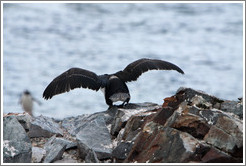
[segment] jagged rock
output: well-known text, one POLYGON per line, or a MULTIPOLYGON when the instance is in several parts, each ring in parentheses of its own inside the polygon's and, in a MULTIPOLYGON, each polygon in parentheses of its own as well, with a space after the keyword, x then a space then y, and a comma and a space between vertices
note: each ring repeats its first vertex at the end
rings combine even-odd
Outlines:
POLYGON ((152 114, 153 112, 154 111, 160 108, 160 106, 156 104, 152 103, 144 103, 140 104, 129 104, 124 107, 124 109, 118 108, 113 120, 111 130, 111 135, 115 136, 118 135, 119 131, 126 125, 126 123, 130 118, 130 117, 134 115, 145 116, 152 114))
POLYGON ((219 108, 221 103, 225 101, 214 96, 207 94, 206 93, 202 91, 199 91, 189 88, 182 87, 178 89, 175 95, 164 99, 163 107, 167 107, 167 106, 177 109, 174 107, 178 107, 182 102, 187 102, 187 104, 193 103, 193 105, 195 105, 200 108, 207 108, 208 110, 208 107, 213 108, 211 107, 218 108, 219 108))
POLYGON ((82 114, 84 115, 80 115, 76 117, 72 117, 66 118, 63 120, 62 121, 62 127, 66 129, 72 136, 76 136, 76 135, 79 131, 81 126, 82 126, 87 122, 87 118, 91 115, 87 114, 82 114))
MULTIPOLYGON (((88 117, 87 122, 88 123, 81 124, 83 125, 79 127, 79 131, 76 135, 77 143, 78 141, 79 149, 80 153, 84 154, 84 150, 85 151, 89 149, 82 149, 85 147, 81 145, 86 145, 96 153, 98 159, 106 159, 111 157, 112 151, 112 144, 111 137, 105 122, 104 116, 100 115, 96 115, 98 116, 88 117)), ((81 155, 81 157, 86 157, 83 155, 81 155)))
POLYGON ((87 163, 98 163, 99 161, 96 154, 93 149, 92 149, 82 142, 80 141, 78 141, 78 145, 79 157, 85 161, 87 163))
POLYGON ((90 149, 87 154, 85 158, 85 162, 88 163, 99 163, 99 161, 96 154, 94 150, 90 149))
POLYGON ((44 163, 50 163, 61 159, 64 152, 66 148, 66 144, 56 142, 55 140, 54 143, 52 142, 45 146, 45 149, 47 153, 46 152, 46 156, 44 160, 44 163))
POLYGON ((119 163, 121 160, 127 159, 126 158, 132 147, 133 143, 127 142, 120 142, 118 146, 113 150, 112 154, 113 158, 116 158, 119 163))
POLYGON ((47 152, 47 154, 44 160, 44 162, 49 163, 49 162, 53 162, 61 159, 64 151, 68 149, 77 147, 77 143, 67 140, 63 138, 57 138, 56 135, 54 135, 45 143, 44 148, 47 152))
POLYGON ((103 112, 97 113, 90 115, 82 115, 77 117, 67 118, 62 121, 62 125, 71 135, 76 136, 79 152, 79 156, 87 162, 97 162, 99 158, 100 159, 110 158, 111 157, 112 149, 112 143, 108 128, 107 123, 109 124, 112 120, 115 111, 113 111, 117 107, 115 107, 103 112), (91 151, 92 152, 87 154, 87 151, 91 151), (111 111, 114 113, 109 112, 111 111), (96 154, 96 156, 93 155, 96 154))
POLYGON ((22 113, 24 114, 18 114, 16 117, 19 122, 23 127, 26 131, 29 131, 30 127, 30 123, 33 119, 33 117, 27 113, 22 113))
POLYGON ((45 143, 44 148, 47 150, 49 150, 49 147, 53 144, 60 144, 65 145, 66 149, 65 147, 65 150, 72 148, 76 148, 77 144, 76 142, 73 142, 63 138, 56 137, 56 135, 53 136, 45 143))
POLYGON ((231 154, 232 156, 241 157, 243 156, 243 124, 238 120, 231 117, 221 115, 218 119, 216 124, 210 128, 209 133, 205 136, 204 140, 210 144, 211 144, 221 150, 231 154))
MULTIPOLYGON (((171 109, 173 110, 168 112, 170 112, 169 116, 170 116, 166 122, 165 120, 164 126, 168 126, 179 130, 182 131, 186 132, 190 134, 194 137, 199 139, 203 139, 203 137, 207 134, 209 130, 211 125, 209 125, 205 119, 200 116, 198 115, 200 115, 199 111, 202 111, 198 108, 193 106, 188 106, 186 102, 182 102, 177 110, 171 109), (172 111, 174 113, 171 115, 172 111)), ((159 112, 165 112, 167 108, 163 108, 163 110, 159 112)), ((169 107, 168 110, 170 109, 169 107)))
POLYGON ((187 114, 183 115, 177 115, 176 119, 175 120, 171 126, 173 128, 177 129, 181 131, 184 131, 190 134, 194 137, 199 139, 203 139, 203 138, 208 132, 210 128, 210 126, 206 123, 207 122, 198 116, 187 114))
POLYGON ((26 133, 24 128, 22 126, 14 116, 8 116, 3 118, 3 162, 8 163, 29 163, 31 162, 32 152, 31 143, 29 138, 26 133))
POLYGON ((32 162, 35 163, 41 163, 43 160, 46 154, 46 150, 45 150, 42 148, 36 147, 32 147, 32 162))
POLYGON ((3 162, 6 163, 30 163, 31 161, 31 156, 32 154, 31 147, 30 143, 29 143, 22 141, 15 142, 15 141, 4 140, 3 143, 3 162))
POLYGON ((58 123, 57 123, 53 120, 51 118, 47 117, 40 115, 42 116, 35 117, 34 121, 31 122, 30 125, 29 137, 50 137, 54 135, 55 134, 59 136, 62 136, 63 134, 63 132, 58 123))
POLYGON ((125 142, 129 142, 133 143, 135 140, 138 134, 141 130, 141 126, 143 125, 144 121, 143 119, 147 116, 145 116, 141 114, 142 115, 135 115, 130 118, 127 123, 124 129, 124 131, 122 135, 122 139, 118 141, 120 141, 120 142, 124 141, 125 142))
POLYGON ((240 119, 243 119, 243 104, 242 100, 238 102, 236 101, 225 101, 222 103, 221 104, 221 110, 226 112, 230 112, 236 114, 238 116, 239 116, 240 119))
POLYGON ((78 155, 78 150, 77 148, 74 148, 70 149, 65 150, 65 152, 64 152, 61 159, 59 160, 54 161, 53 163, 84 163, 84 160, 81 160, 78 155))
POLYGON ((215 148, 211 148, 206 154, 206 155, 203 156, 201 160, 204 163, 234 163, 243 162, 241 161, 240 160, 240 159, 235 158, 224 152, 220 150, 215 148))
POLYGON ((62 127, 64 127, 72 136, 76 136, 76 135, 80 130, 81 127, 88 122, 100 116, 101 117, 103 117, 105 122, 107 126, 111 125, 114 117, 117 112, 118 108, 114 106, 105 111, 92 114, 85 114, 74 117, 71 117, 63 119, 61 123, 62 123, 62 127))
POLYGON ((153 122, 148 122, 145 126, 143 130, 140 134, 136 140, 132 149, 127 158, 124 162, 148 162, 152 163, 159 162, 187 162, 188 158, 194 155, 196 148, 199 143, 195 138, 188 134, 177 130, 172 128, 160 126, 160 125, 153 122))

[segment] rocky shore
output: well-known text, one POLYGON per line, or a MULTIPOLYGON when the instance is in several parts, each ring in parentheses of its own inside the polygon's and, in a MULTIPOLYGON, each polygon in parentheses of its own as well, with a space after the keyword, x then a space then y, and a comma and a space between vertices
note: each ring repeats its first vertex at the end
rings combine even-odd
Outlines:
POLYGON ((59 120, 44 116, 32 117, 26 113, 20 114, 8 114, 3 116, 3 162, 8 163, 115 163, 185 163, 189 162, 194 163, 238 163, 243 162, 243 100, 233 101, 223 100, 200 91, 195 90, 188 88, 180 88, 175 95, 164 99, 163 105, 159 105, 152 103, 129 104, 123 108, 113 107, 105 111, 92 114, 84 114, 59 120))

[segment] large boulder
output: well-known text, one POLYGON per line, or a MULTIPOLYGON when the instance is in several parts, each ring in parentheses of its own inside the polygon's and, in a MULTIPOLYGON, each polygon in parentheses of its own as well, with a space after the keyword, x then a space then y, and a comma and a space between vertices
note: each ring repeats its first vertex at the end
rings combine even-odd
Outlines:
POLYGON ((240 119, 243 119, 243 101, 242 99, 238 101, 231 101, 227 100, 222 103, 221 102, 221 106, 220 109, 225 112, 229 112, 233 113, 238 116, 239 116, 240 119))
POLYGON ((77 143, 70 141, 64 138, 55 137, 57 136, 55 135, 54 135, 44 144, 44 148, 46 151, 47 152, 45 157, 44 159, 44 163, 50 163, 55 161, 58 160, 62 159, 63 154, 67 149, 74 148, 77 146, 77 143))
POLYGON ((63 135, 63 131, 58 123, 57 123, 52 119, 48 117, 40 115, 41 116, 35 117, 35 118, 30 124, 29 137, 49 137, 47 138, 51 137, 56 134, 56 135, 61 136, 63 135))
POLYGON ((17 114, 17 116, 15 116, 19 122, 23 127, 26 131, 27 133, 30 129, 30 124, 33 120, 33 117, 27 113, 25 112, 22 114, 17 114))
MULTIPOLYGON (((78 146, 81 155, 82 154, 86 154, 85 150, 89 150, 88 149, 83 147, 86 147, 82 145, 85 145, 96 153, 98 159, 107 159, 111 157, 112 151, 112 145, 111 136, 105 122, 104 116, 99 115, 97 116, 87 118, 90 119, 89 121, 82 126, 80 126, 80 130, 76 135, 78 146)), ((79 155, 83 158, 87 156, 79 155)))
POLYGON ((3 118, 3 162, 8 163, 30 163, 32 158, 32 149, 31 142, 25 131, 23 127, 18 121, 15 116, 7 116, 3 118))

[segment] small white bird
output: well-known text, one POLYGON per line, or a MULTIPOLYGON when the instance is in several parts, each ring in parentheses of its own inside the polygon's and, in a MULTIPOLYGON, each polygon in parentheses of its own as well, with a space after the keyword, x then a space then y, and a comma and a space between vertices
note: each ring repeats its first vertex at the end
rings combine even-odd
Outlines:
POLYGON ((27 112, 29 115, 33 116, 33 111, 32 113, 33 109, 33 101, 37 102, 40 106, 42 104, 34 98, 32 97, 31 93, 27 90, 25 90, 21 96, 20 101, 20 105, 21 103, 22 107, 26 113, 27 112))

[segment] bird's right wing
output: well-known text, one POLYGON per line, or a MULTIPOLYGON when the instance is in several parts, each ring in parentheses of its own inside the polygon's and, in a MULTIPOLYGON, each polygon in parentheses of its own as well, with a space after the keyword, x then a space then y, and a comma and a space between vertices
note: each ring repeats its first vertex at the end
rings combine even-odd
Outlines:
POLYGON ((183 74, 185 73, 177 66, 176 65, 166 61, 154 59, 150 59, 142 58, 144 59, 140 59, 131 63, 122 71, 120 71, 114 74, 117 76, 122 80, 126 82, 134 81, 138 79, 138 78, 141 74, 150 70, 175 70, 180 73, 183 74))
POLYGON ((101 85, 101 82, 98 76, 93 72, 86 70, 78 68, 72 68, 70 69, 58 76, 48 85, 43 93, 43 98, 48 99, 52 98, 55 95, 70 91, 76 88, 82 88, 80 87, 87 88, 98 91, 101 85))

